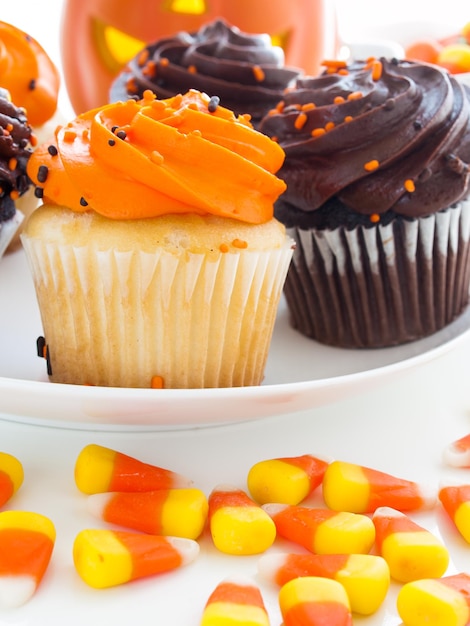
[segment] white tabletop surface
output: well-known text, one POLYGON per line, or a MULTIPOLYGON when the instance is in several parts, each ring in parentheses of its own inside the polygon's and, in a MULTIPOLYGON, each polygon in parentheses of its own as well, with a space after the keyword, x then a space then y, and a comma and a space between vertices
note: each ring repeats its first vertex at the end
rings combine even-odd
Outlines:
MULTIPOLYGON (((470 432, 470 339, 468 335, 449 352, 391 379, 380 379, 376 387, 343 399, 339 391, 337 400, 323 407, 224 426, 130 432, 44 427, 0 417, 0 449, 18 457, 25 468, 25 481, 19 492, 2 508, 32 510, 49 516, 57 527, 57 540, 50 566, 38 591, 28 604, 13 610, 0 610, 0 625, 42 626, 75 625, 127 626, 133 625, 197 626, 205 601, 215 586, 224 578, 242 574, 253 578, 261 588, 273 626, 279 626, 281 620, 277 603, 277 590, 261 581, 256 574, 257 557, 228 557, 217 553, 206 536, 201 542, 201 555, 194 564, 173 573, 104 591, 91 590, 78 577, 73 567, 71 549, 74 536, 83 528, 101 525, 86 512, 85 497, 74 487, 73 468, 77 454, 88 443, 98 443, 187 475, 208 494, 216 484, 227 482, 246 489, 246 477, 251 465, 262 459, 311 453, 362 464, 403 477, 436 485, 443 479, 469 480, 470 470, 451 470, 442 464, 442 450, 447 443, 470 432)), ((461 540, 438 507, 433 512, 414 514, 414 519, 441 537, 452 552, 449 573, 470 569, 470 546, 461 540)), ((2 8, 1 18, 27 29, 48 48, 55 51, 55 32, 42 38, 38 25, 39 3, 19 0, 2 8)), ((401 623, 394 606, 398 585, 392 584, 387 600, 376 614, 368 618, 354 617, 354 623, 366 626, 397 626, 401 623)), ((60 9, 61 2, 48 0, 48 5, 60 9)), ((49 28, 58 23, 54 17, 47 17, 49 28)), ((290 548, 281 543, 272 549, 284 550, 290 548)), ((412 6, 425 5, 429 16, 430 5, 416 2, 412 6)), ((457 14, 462 3, 455 2, 457 14)), ((345 9, 353 3, 341 2, 345 9)))

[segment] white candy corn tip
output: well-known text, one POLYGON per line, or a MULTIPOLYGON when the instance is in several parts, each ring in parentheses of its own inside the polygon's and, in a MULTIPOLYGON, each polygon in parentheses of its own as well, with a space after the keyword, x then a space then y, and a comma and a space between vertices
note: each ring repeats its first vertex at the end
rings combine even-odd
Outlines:
POLYGON ((424 510, 433 508, 437 502, 437 490, 435 486, 423 484, 418 486, 419 493, 423 501, 423 503, 420 508, 424 510))
POLYGON ((271 517, 272 517, 278 514, 289 507, 291 505, 280 503, 265 503, 267 504, 263 504, 261 508, 271 517))
POLYGON ((258 561, 257 566, 258 574, 266 581, 274 583, 277 572, 284 566, 287 557, 287 553, 274 553, 262 555, 258 561))
POLYGON ((0 608, 16 608, 28 602, 35 592, 37 587, 36 580, 32 577, 26 575, 16 576, 0 576, 0 608))
POLYGON ((104 511, 107 505, 114 495, 112 491, 108 493, 99 493, 90 495, 87 497, 86 506, 88 512, 98 519, 103 519, 104 511))
POLYGON ((199 544, 194 540, 185 538, 177 537, 166 537, 167 540, 174 549, 180 554, 182 561, 181 565, 186 565, 192 562, 196 559, 199 554, 200 548, 199 544))
POLYGON ((212 493, 231 493, 241 491, 242 489, 232 484, 222 483, 221 483, 217 485, 212 489, 212 493))
POLYGON ((461 447, 459 447, 453 442, 446 447, 443 451, 443 460, 446 465, 453 467, 464 467, 462 468, 470 467, 470 449, 464 449, 461 447))
POLYGON ((401 517, 405 517, 404 513, 398 510, 391 507, 384 506, 382 507, 378 507, 374 512, 372 518, 385 517, 394 517, 396 518, 401 517))

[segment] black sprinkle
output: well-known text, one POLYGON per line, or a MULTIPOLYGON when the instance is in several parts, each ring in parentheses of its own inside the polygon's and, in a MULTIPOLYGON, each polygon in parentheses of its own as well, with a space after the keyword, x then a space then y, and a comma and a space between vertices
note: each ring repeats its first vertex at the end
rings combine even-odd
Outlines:
POLYGON ((111 131, 114 135, 115 132, 119 127, 120 126, 115 125, 111 127, 111 131))
POLYGON ((40 183, 45 183, 47 179, 48 173, 48 167, 45 165, 41 165, 38 169, 37 178, 40 183))
POLYGON ((44 192, 43 188, 39 187, 36 187, 34 193, 35 197, 39 199, 42 199, 44 194, 44 192))
POLYGON ((36 87, 36 79, 31 79, 28 86, 30 90, 34 90, 36 87))
POLYGON ((45 339, 43 336, 39 336, 36 341, 37 355, 40 357, 44 357, 44 349, 46 345, 45 339))
POLYGON ((208 111, 212 113, 215 112, 220 102, 220 98, 217 96, 212 96, 208 104, 208 111))
POLYGON ((391 63, 394 65, 398 66, 400 63, 400 61, 395 57, 394 56, 391 60, 391 63))
POLYGON ((393 109, 394 109, 395 105, 396 104, 394 99, 393 98, 389 98, 385 101, 384 106, 385 110, 389 111, 393 109))
POLYGON ((414 129, 417 130, 421 130, 422 128, 422 124, 419 120, 415 120, 413 124, 414 129))
POLYGON ((80 200, 80 205, 84 207, 88 206, 88 202, 84 199, 86 198, 81 197, 80 200))
POLYGON ((109 141, 108 139, 108 143, 110 146, 114 146, 116 142, 115 141, 114 139, 110 139, 109 141))
POLYGON ((127 136, 126 131, 122 130, 121 130, 116 133, 116 135, 117 137, 122 140, 126 139, 127 136))
POLYGON ((57 147, 53 145, 49 145, 47 149, 50 155, 53 156, 57 156, 58 152, 57 147))

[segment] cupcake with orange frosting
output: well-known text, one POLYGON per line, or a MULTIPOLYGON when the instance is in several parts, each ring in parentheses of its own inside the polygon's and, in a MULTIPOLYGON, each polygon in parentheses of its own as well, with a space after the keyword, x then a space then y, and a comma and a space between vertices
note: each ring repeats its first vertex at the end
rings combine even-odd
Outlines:
POLYGON ((277 308, 293 249, 293 241, 286 235, 284 226, 273 218, 273 203, 286 187, 276 175, 285 155, 275 142, 254 130, 247 120, 218 105, 218 99, 193 90, 162 101, 149 92, 139 101, 117 102, 83 114, 56 132, 55 142, 37 148, 27 169, 45 203, 30 216, 22 238, 34 279, 42 320, 50 377, 53 382, 128 387, 200 388, 257 385, 262 381, 277 308))

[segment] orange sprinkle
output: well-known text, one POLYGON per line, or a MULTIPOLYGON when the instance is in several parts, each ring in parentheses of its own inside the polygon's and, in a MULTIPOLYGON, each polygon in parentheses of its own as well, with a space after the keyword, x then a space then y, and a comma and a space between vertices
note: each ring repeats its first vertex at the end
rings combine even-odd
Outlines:
POLYGON ((327 122, 325 126, 325 131, 327 131, 327 132, 331 130, 335 127, 335 123, 331 121, 329 122, 327 122))
POLYGON ((316 105, 312 102, 311 102, 303 105, 302 104, 301 110, 304 111, 308 111, 312 110, 316 108, 316 105))
POLYGON ((332 67, 336 69, 344 68, 347 67, 347 63, 343 60, 326 59, 321 62, 322 67, 323 66, 328 67, 332 67))
POLYGON ((340 75, 344 76, 349 75, 349 71, 346 69, 340 68, 337 73, 340 75))
POLYGON ((165 67, 169 65, 169 59, 165 57, 162 57, 159 61, 159 65, 163 67, 165 67))
POLYGON ((372 223, 376 223, 380 221, 380 215, 376 213, 372 214, 371 214, 369 219, 372 223))
POLYGON ((372 171, 376 170, 379 166, 379 161, 375 159, 369 161, 364 164, 364 169, 369 172, 372 171))
POLYGON ((273 141, 277 143, 278 143, 279 140, 277 136, 272 136, 271 139, 273 141))
POLYGON ((154 389, 163 389, 164 387, 164 381, 163 377, 158 375, 154 375, 151 379, 151 388, 154 389))
POLYGON ((229 246, 225 243, 221 243, 219 247, 220 252, 225 253, 227 253, 229 250, 229 246))
POLYGON ((248 247, 248 245, 246 241, 245 241, 237 238, 232 241, 232 245, 237 248, 242 249, 244 249, 248 247))
POLYGON ((19 192, 16 190, 12 190, 10 193, 10 198, 13 200, 17 200, 19 197, 19 192))
POLYGON ((196 74, 197 73, 197 69, 195 65, 191 65, 187 67, 188 71, 188 72, 192 74, 196 74))
POLYGON ((35 147, 38 143, 38 140, 36 135, 32 134, 30 137, 30 142, 31 146, 35 147))
POLYGON ((317 128, 313 130, 312 131, 311 133, 312 137, 317 137, 325 134, 326 132, 327 131, 323 128, 317 128))
POLYGON ((157 72, 156 71, 157 67, 155 61, 151 60, 149 60, 145 65, 145 66, 142 70, 142 74, 147 77, 151 78, 155 77, 157 72))
POLYGON ((347 99, 351 101, 352 100, 354 100, 362 98, 363 96, 362 92, 358 91, 354 92, 352 92, 348 95, 347 99))
POLYGON ((295 128, 298 130, 302 129, 307 121, 307 114, 302 112, 297 116, 295 121, 294 124, 295 128))
POLYGON ((273 108, 268 111, 267 115, 270 116, 278 115, 280 113, 278 109, 277 108, 273 108))
POLYGON ((342 96, 336 96, 334 99, 334 104, 341 104, 345 102, 345 98, 342 96))
POLYGON ((126 83, 126 88, 129 93, 134 94, 138 92, 137 85, 135 79, 131 77, 131 78, 128 79, 126 83))
POLYGON ((7 130, 7 128, 4 128, 2 129, 3 135, 8 136, 11 134, 10 131, 7 130))
POLYGON ((411 193, 415 191, 415 185, 413 180, 411 179, 407 179, 404 183, 404 187, 406 191, 411 193))
POLYGON ((145 49, 139 54, 138 59, 138 63, 139 67, 143 67, 146 63, 149 57, 149 53, 148 50, 145 49))
POLYGON ((64 133, 63 138, 65 142, 69 142, 71 143, 76 139, 77 135, 75 131, 69 130, 65 130, 64 133))
POLYGON ((372 80, 377 81, 381 78, 383 69, 382 62, 378 60, 374 60, 372 63, 372 80))
POLYGON ((353 119, 353 117, 349 115, 347 116, 345 116, 344 121, 345 122, 347 123, 352 121, 353 119))
POLYGON ((13 130, 13 125, 12 123, 8 123, 6 126, 6 130, 7 130, 11 133, 13 130))
POLYGON ((275 108, 279 113, 282 113, 284 109, 285 104, 286 103, 282 100, 278 102, 275 108))
POLYGON ((8 167, 10 171, 14 171, 16 169, 18 162, 16 158, 14 157, 13 157, 9 159, 8 163, 8 167))
POLYGON ((261 67, 257 65, 254 65, 252 69, 253 69, 253 73, 255 78, 258 82, 262 82, 265 78, 265 74, 261 67))

